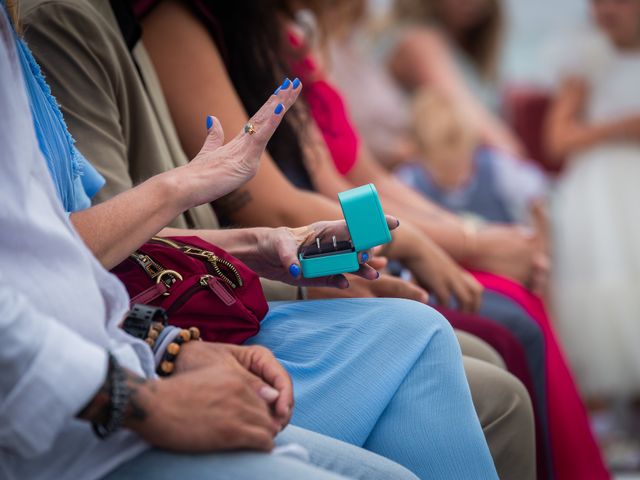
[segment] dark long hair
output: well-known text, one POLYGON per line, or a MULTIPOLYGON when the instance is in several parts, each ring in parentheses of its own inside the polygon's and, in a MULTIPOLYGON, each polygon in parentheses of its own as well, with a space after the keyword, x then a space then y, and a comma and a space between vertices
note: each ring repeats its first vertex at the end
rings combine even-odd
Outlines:
MULTIPOLYGON (((218 46, 226 65, 232 82, 240 97, 247 112, 256 112, 268 97, 289 73, 286 61, 286 49, 283 23, 278 15, 282 10, 282 4, 277 0, 187 0, 197 17, 204 22, 218 46)), ((304 164, 301 138, 308 113, 300 99, 287 115, 269 143, 268 150, 274 160, 287 177, 299 188, 312 189, 311 181, 304 164)))

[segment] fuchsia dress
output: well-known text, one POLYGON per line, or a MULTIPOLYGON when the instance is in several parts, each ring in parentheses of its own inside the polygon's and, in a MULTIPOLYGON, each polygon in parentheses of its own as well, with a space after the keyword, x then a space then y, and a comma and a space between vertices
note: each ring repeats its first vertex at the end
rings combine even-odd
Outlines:
POLYGON ((475 277, 487 288, 512 300, 521 306, 540 326, 544 335, 546 350, 545 355, 547 371, 549 417, 550 431, 555 473, 558 480, 592 480, 609 479, 610 475, 605 466, 600 451, 591 431, 585 406, 582 402, 560 344, 541 299, 517 283, 502 277, 486 273, 474 272, 475 277))
MULTIPOLYGON (((507 279, 490 274, 477 272, 475 276, 486 289, 502 295, 523 308, 542 330, 545 341, 545 358, 547 378, 547 404, 549 415, 549 427, 554 476, 559 480, 606 480, 610 477, 590 427, 586 410, 577 390, 575 383, 542 301, 536 296, 518 284, 507 279)), ((356 164, 360 138, 349 116, 339 90, 328 82, 317 69, 315 62, 308 56, 291 64, 293 72, 305 84, 304 97, 309 105, 311 113, 322 133, 337 170, 344 176, 356 164)), ((471 329, 470 333, 476 334, 505 354, 505 336, 495 331, 483 334, 477 329, 471 329)), ((525 385, 531 386, 530 377, 507 364, 513 374, 519 377, 525 385)), ((464 322, 451 321, 457 329, 466 330, 464 322)), ((538 471, 542 473, 545 469, 539 465, 538 471)), ((299 44, 299 40, 293 39, 292 44, 299 44)), ((508 353, 504 356, 509 359, 512 354, 508 353)))

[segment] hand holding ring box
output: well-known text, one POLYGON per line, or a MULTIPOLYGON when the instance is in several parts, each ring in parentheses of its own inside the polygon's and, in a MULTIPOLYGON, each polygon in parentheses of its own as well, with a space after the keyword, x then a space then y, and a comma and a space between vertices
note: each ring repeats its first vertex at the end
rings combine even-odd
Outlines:
POLYGON ((387 223, 376 189, 373 184, 367 184, 341 193, 337 196, 352 240, 336 242, 334 237, 333 242, 321 244, 318 239, 316 244, 304 247, 299 251, 299 258, 302 269, 302 275, 306 278, 313 278, 357 271, 360 267, 358 253, 389 242, 392 238, 387 223))

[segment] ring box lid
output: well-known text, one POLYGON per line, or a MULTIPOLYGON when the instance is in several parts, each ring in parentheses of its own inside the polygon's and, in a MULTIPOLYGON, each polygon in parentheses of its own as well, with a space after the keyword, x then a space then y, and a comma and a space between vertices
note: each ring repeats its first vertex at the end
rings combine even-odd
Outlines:
POLYGON ((392 238, 386 220, 375 186, 371 183, 337 194, 355 250, 359 252, 390 242, 392 238))

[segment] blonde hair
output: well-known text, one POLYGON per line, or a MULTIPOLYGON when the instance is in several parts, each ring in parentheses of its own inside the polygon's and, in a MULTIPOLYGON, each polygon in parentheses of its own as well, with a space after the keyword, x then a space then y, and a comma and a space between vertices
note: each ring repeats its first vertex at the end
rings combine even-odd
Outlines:
POLYGON ((15 29, 19 33, 21 33, 21 29, 19 19, 19 11, 18 0, 5 0, 6 9, 15 29))
POLYGON ((473 125, 448 95, 432 88, 422 89, 414 96, 413 105, 413 116, 416 139, 422 151, 429 157, 432 149, 446 150, 464 148, 473 149, 478 138, 473 125))
MULTIPOLYGON (((465 32, 457 40, 461 49, 468 54, 482 76, 488 79, 494 79, 497 74, 497 69, 500 44, 502 40, 504 17, 499 0, 490 0, 490 12, 482 22, 465 32)), ((427 23, 446 28, 440 6, 441 0, 395 0, 393 16, 398 20, 410 23, 427 23)))

